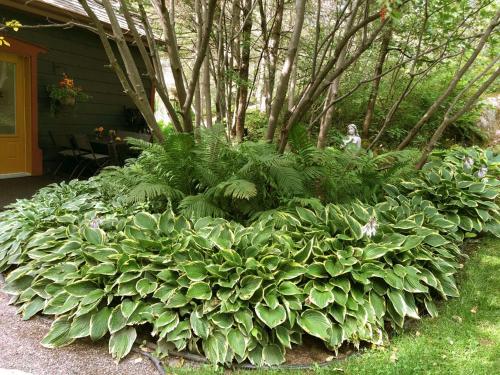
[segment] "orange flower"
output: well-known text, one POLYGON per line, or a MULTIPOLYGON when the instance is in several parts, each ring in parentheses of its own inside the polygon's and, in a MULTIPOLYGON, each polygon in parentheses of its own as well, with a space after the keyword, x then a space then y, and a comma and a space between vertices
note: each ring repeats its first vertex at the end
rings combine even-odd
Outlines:
POLYGON ((63 78, 60 82, 59 80, 59 86, 62 87, 73 88, 74 86, 74 80, 69 78, 66 73, 63 73, 63 78))

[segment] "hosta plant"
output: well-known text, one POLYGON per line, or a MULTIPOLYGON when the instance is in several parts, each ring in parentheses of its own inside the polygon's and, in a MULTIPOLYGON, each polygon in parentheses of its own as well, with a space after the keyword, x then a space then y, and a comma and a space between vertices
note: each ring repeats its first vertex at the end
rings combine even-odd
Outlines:
POLYGON ((431 200, 439 211, 444 213, 456 221, 465 234, 471 235, 483 232, 489 232, 500 237, 500 227, 498 213, 499 207, 495 201, 498 194, 500 183, 500 156, 496 155, 490 150, 484 151, 476 147, 467 149, 455 148, 451 150, 434 153, 434 159, 424 167, 424 171, 416 178, 409 181, 400 182, 402 192, 407 193, 411 196, 419 196, 431 200))
MULTIPOLYGON (((454 278, 463 255, 459 245, 468 232, 463 223, 462 207, 452 207, 452 198, 441 205, 423 188, 420 194, 406 192, 407 187, 386 185, 387 198, 374 207, 357 201, 345 205, 323 204, 317 199, 292 199, 281 209, 262 212, 248 225, 211 217, 192 220, 169 210, 151 215, 148 206, 122 205, 103 197, 97 180, 45 188, 31 201, 21 201, 0 215, 0 269, 8 272, 5 287, 25 320, 40 312, 57 318, 42 343, 50 348, 66 345, 81 337, 89 337, 94 341, 108 336, 110 352, 119 360, 130 351, 140 329, 152 335, 160 352, 166 354, 173 349, 202 353, 214 364, 249 361, 257 366, 282 364, 285 360, 285 351, 295 344, 300 344, 304 335, 314 336, 335 351, 345 342, 382 344, 387 338, 386 327, 402 328, 407 318, 418 319, 424 312, 436 316, 435 299, 458 296, 454 278)), ((487 214, 474 217, 481 225, 477 232, 498 222, 497 185, 488 185, 496 194, 470 194, 467 199, 480 201, 487 214)), ((450 175, 458 194, 469 194, 470 189, 455 181, 463 178, 462 172, 450 175)), ((429 179, 430 168, 419 174, 422 181, 429 179)), ((490 164, 489 173, 495 173, 496 164, 490 164)))

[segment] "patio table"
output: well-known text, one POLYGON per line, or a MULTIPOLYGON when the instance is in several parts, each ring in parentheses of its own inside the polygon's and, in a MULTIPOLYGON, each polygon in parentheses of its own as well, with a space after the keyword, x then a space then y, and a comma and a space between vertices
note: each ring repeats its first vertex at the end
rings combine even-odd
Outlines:
POLYGON ((130 154, 130 150, 128 144, 124 141, 113 141, 108 138, 97 138, 93 137, 95 138, 90 138, 90 142, 97 153, 101 153, 109 155, 113 165, 123 166, 125 161, 130 154))

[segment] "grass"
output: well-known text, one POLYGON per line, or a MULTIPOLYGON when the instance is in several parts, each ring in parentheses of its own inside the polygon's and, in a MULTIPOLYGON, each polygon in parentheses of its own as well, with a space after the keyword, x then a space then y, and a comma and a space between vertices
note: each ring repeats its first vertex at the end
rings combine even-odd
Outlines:
MULTIPOLYGON (((439 308, 439 317, 434 319, 426 317, 412 325, 410 329, 392 339, 389 347, 368 349, 343 361, 333 361, 331 367, 297 371, 238 371, 237 374, 307 374, 330 374, 334 373, 355 374, 395 374, 399 375, 408 374, 470 374, 487 375, 500 374, 500 240, 493 238, 484 238, 476 245, 471 245, 470 259, 465 261, 464 269, 459 276, 460 297, 452 300, 443 302, 439 308)), ((167 373, 196 375, 214 373, 213 369, 208 366, 199 369, 177 368, 167 368, 167 373)))
POLYGON ((362 355, 351 358, 340 366, 349 374, 500 374, 500 240, 492 238, 487 238, 482 240, 470 255, 470 259, 465 262, 464 272, 459 276, 460 297, 441 304, 439 317, 435 319, 425 318, 410 330, 393 339, 391 345, 384 350, 370 350, 362 355))

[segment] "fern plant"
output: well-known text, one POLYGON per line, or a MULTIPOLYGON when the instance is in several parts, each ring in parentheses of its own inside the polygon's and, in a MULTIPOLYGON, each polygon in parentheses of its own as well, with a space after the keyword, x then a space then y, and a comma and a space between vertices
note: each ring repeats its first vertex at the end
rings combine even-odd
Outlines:
POLYGON ((294 128, 290 137, 291 151, 280 155, 272 145, 262 142, 247 142, 234 146, 227 142, 222 126, 202 130, 198 141, 186 134, 169 134, 163 144, 152 144, 138 140, 129 140, 130 144, 142 152, 136 160, 132 160, 123 168, 109 168, 101 174, 102 185, 107 192, 118 196, 126 202, 149 202, 161 212, 169 203, 175 210, 188 217, 195 218, 208 216, 221 217, 244 221, 260 212, 281 206, 292 199, 304 199, 317 198, 326 203, 332 202, 343 203, 356 199, 363 201, 376 201, 382 185, 388 182, 408 165, 409 156, 404 153, 392 153, 376 156, 370 154, 352 155, 333 149, 319 150, 308 141, 306 133, 298 127, 294 128))

